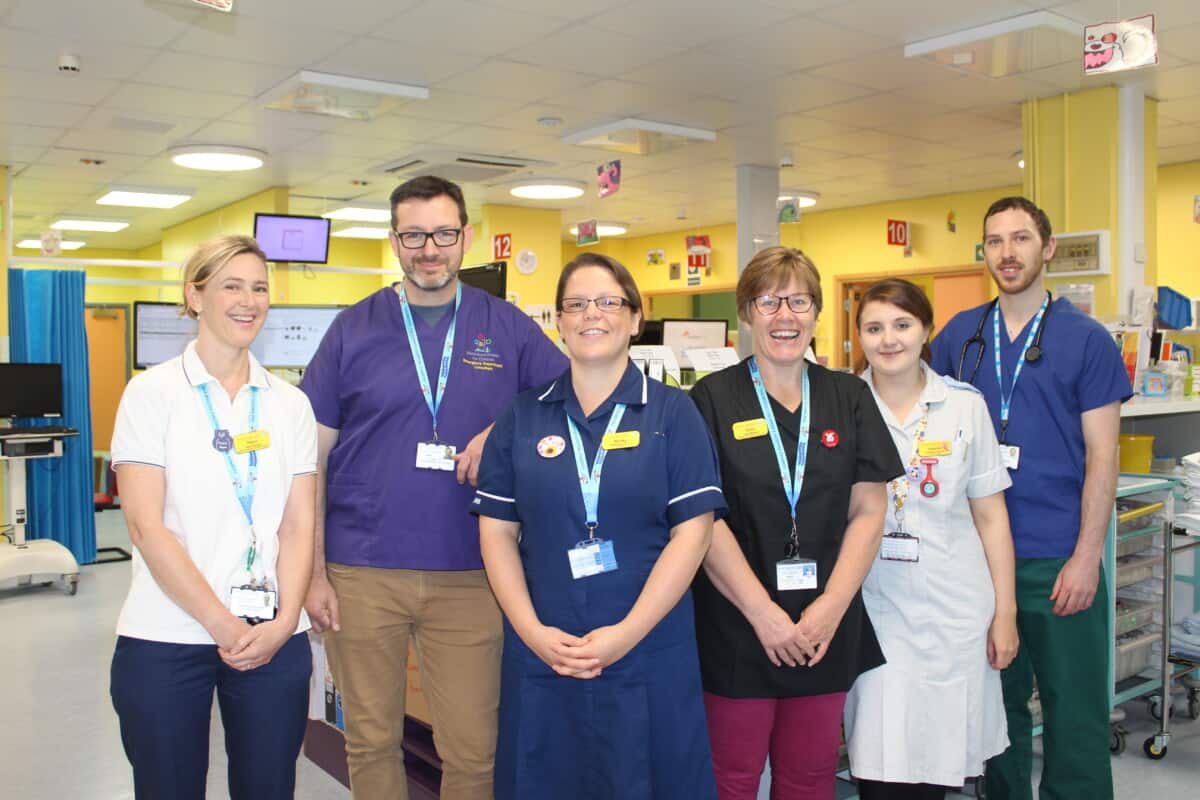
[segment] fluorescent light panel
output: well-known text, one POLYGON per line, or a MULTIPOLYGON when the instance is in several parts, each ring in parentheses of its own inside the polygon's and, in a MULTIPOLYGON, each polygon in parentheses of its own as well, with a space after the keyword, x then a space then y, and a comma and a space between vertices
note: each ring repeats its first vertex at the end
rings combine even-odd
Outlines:
MULTIPOLYGON (((599 222, 597 225, 597 234, 601 237, 608 237, 624 235, 627 231, 627 224, 620 222, 599 222)), ((578 225, 572 225, 569 229, 569 234, 578 236, 578 225)))
POLYGON ((561 200, 578 198, 584 194, 586 186, 583 182, 565 179, 545 178, 523 180, 510 188, 510 194, 518 198, 538 200, 561 200))
POLYGON ((389 231, 387 228, 364 226, 356 226, 335 231, 331 235, 335 237, 373 239, 383 239, 387 238, 389 231))
POLYGON ((224 145, 183 145, 169 150, 173 162, 177 165, 186 168, 209 171, 245 171, 260 168, 265 163, 266 152, 252 148, 224 145))
POLYGON ((170 190, 138 189, 127 187, 112 189, 95 201, 99 205, 167 209, 174 208, 191 199, 192 193, 182 190, 170 190))
POLYGON ((357 206, 346 206, 339 209, 323 214, 323 217, 333 220, 378 223, 386 223, 391 221, 391 213, 389 209, 385 208, 357 206))
POLYGON ((62 230, 102 232, 118 232, 128 227, 130 223, 124 221, 70 218, 56 220, 49 226, 53 229, 62 230))
MULTIPOLYGON (((16 242, 16 248, 42 250, 42 243, 40 239, 25 239, 16 242)), ((64 240, 60 242, 60 248, 65 251, 77 250, 85 246, 87 242, 68 240, 64 240)))

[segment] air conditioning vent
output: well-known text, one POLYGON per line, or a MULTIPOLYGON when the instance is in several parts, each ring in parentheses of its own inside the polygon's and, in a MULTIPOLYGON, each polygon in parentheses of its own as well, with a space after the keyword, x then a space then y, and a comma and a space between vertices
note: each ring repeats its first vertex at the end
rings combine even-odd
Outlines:
POLYGON ((401 180, 423 174, 431 174, 459 183, 491 183, 499 181, 523 170, 548 166, 549 162, 525 158, 485 154, 438 151, 417 154, 383 164, 371 172, 388 174, 401 180))

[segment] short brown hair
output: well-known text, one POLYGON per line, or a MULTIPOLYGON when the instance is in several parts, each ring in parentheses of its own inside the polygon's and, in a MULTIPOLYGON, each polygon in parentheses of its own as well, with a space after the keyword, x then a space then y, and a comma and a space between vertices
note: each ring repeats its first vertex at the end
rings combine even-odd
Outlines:
POLYGON ((246 235, 233 234, 219 236, 200 245, 191 253, 184 265, 183 272, 184 299, 181 314, 196 320, 197 315, 187 304, 186 287, 190 284, 201 290, 223 266, 236 256, 247 253, 257 256, 265 265, 268 259, 254 238, 246 235))
MULTIPOLYGON (((876 302, 886 303, 897 307, 915 317, 930 334, 933 329, 933 308, 923 289, 910 281, 898 278, 889 278, 872 285, 860 298, 855 323, 861 334, 862 311, 869 303, 876 302)), ((922 346, 921 358, 929 364, 933 360, 928 340, 922 346)), ((861 373, 866 366, 866 358, 861 356, 855 370, 861 373)))
POLYGON ((396 206, 409 200, 416 199, 428 201, 440 196, 448 196, 457 206, 460 225, 465 227, 468 223, 468 214, 462 189, 454 182, 432 175, 423 175, 411 179, 400 185, 391 193, 390 202, 392 229, 396 227, 396 206))
POLYGON ((634 278, 627 268, 620 262, 606 255, 586 251, 569 262, 562 268, 557 286, 555 300, 555 308, 560 314, 566 285, 571 275, 579 269, 586 267, 599 267, 609 271, 620 286, 632 312, 638 313, 641 319, 633 335, 639 335, 644 319, 642 299, 634 278))
POLYGON ((793 276, 805 287, 805 291, 812 295, 815 314, 819 315, 822 308, 822 294, 819 272, 811 260, 800 249, 776 246, 759 251, 746 266, 739 278, 736 290, 736 300, 739 317, 748 324, 754 299, 786 285, 793 276))
POLYGON ((1050 220, 1044 211, 1031 201, 1022 196, 1009 196, 996 201, 987 209, 983 222, 983 239, 987 239, 986 222, 990 217, 1008 210, 1022 210, 1029 214, 1033 221, 1040 237, 1042 246, 1045 247, 1049 242, 1052 236, 1052 230, 1050 220))

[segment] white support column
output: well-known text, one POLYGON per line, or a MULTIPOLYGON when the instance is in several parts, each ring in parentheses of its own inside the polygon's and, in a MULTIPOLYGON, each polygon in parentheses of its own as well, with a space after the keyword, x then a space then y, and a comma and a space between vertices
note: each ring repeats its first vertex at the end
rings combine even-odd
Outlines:
POLYGON ((1126 85, 1118 89, 1119 130, 1117 162, 1118 227, 1117 234, 1118 243, 1115 271, 1118 277, 1117 310, 1119 314, 1128 314, 1131 310, 1132 293, 1134 289, 1145 285, 1146 257, 1145 194, 1145 96, 1141 87, 1126 85))
MULTIPOLYGON (((778 167, 744 164, 736 167, 736 183, 737 199, 736 218, 738 271, 739 277, 745 266, 759 250, 779 244, 779 230, 777 210, 777 201, 779 190, 778 167)), ((752 352, 749 329, 739 322, 738 352, 743 357, 752 352)))

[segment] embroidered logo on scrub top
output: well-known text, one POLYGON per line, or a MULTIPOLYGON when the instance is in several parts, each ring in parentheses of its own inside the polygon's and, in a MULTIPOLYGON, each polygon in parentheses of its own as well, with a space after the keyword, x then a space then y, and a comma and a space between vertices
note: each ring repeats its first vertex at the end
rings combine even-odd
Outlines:
POLYGON ((565 441, 563 437, 556 435, 550 435, 544 437, 538 441, 536 448, 539 455, 545 458, 552 458, 556 457, 565 451, 565 441))
POLYGON ((828 448, 833 448, 837 446, 840 440, 837 432, 832 429, 826 429, 821 435, 821 443, 828 448))
POLYGON ((492 347, 495 340, 484 332, 478 332, 472 336, 470 341, 471 347, 463 356, 463 363, 478 371, 489 372, 504 368, 498 353, 493 352, 492 347))

